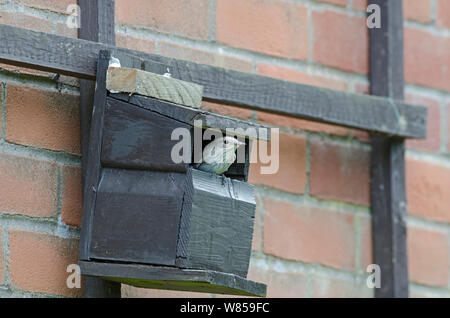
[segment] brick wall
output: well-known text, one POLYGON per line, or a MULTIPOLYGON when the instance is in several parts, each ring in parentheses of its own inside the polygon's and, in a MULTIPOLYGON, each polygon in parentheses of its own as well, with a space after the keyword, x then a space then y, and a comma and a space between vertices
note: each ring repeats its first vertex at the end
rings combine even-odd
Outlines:
MULTIPOLYGON (((280 128, 280 171, 274 176, 260 175, 257 164, 252 167, 250 181, 256 185, 257 211, 249 278, 268 283, 268 296, 287 297, 372 297, 374 292, 366 287, 366 266, 372 263, 369 197, 369 147, 367 134, 359 131, 205 102, 205 109, 280 128)), ((117 45, 179 58, 349 92, 368 93, 368 34, 365 25, 366 0, 116 0, 116 35, 117 45)), ((66 266, 76 261, 81 212, 80 149, 77 80, 63 76, 0 65, 1 100, 0 142, 0 296, 79 296, 82 292, 65 288, 66 266)), ((405 5, 405 58, 406 100, 427 106, 430 117, 427 140, 407 142, 408 247, 411 296, 450 297, 449 278, 450 202, 450 6, 448 0, 406 0, 405 5)), ((65 27, 67 5, 76 0, 0 0, 0 22, 52 33, 76 37, 76 30, 65 27)), ((195 297, 203 294, 144 290, 123 286, 124 297, 186 296, 195 297)))

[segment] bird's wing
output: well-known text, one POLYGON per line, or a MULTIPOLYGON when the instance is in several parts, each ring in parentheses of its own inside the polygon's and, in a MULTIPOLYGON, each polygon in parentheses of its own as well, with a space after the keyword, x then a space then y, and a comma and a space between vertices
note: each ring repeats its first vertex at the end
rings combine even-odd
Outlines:
POLYGON ((203 152, 203 161, 207 163, 217 163, 224 162, 224 148, 222 144, 219 144, 215 142, 212 142, 206 146, 203 152))

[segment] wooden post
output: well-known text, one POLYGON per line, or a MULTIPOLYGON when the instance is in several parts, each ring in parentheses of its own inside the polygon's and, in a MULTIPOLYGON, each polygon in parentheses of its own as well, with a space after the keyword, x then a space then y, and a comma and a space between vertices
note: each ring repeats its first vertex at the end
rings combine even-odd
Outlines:
MULTIPOLYGON (((408 297, 408 271, 406 237, 406 219, 407 210, 405 190, 405 172, 404 139, 372 135, 371 142, 372 146, 371 161, 371 201, 374 263, 379 265, 381 269, 381 288, 375 289, 375 297, 408 297)), ((384 96, 401 101, 404 97, 403 56, 403 29, 402 0, 370 0, 369 3, 378 5, 381 10, 381 28, 370 28, 370 69, 371 95, 384 96)), ((399 115, 395 103, 391 103, 395 114, 399 115)))
MULTIPOLYGON (((80 7, 80 18, 81 26, 78 34, 80 39, 88 40, 113 45, 115 45, 115 35, 114 0, 77 0, 80 7)), ((95 87, 95 82, 90 80, 80 79, 80 99, 81 139, 82 161, 82 173, 83 185, 85 180, 86 174, 87 161, 86 161, 89 148, 89 139, 90 125, 95 87)), ((85 287, 85 297, 92 298, 106 297, 111 298, 120 298, 121 294, 121 284, 104 280, 99 278, 86 276, 84 277, 85 287)))

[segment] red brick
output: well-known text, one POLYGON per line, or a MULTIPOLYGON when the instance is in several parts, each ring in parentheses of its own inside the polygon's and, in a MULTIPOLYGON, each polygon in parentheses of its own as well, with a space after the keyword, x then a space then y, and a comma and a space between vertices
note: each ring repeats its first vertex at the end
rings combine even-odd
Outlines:
POLYGON ((360 264, 362 272, 366 272, 367 266, 373 263, 373 249, 372 234, 372 230, 371 217, 364 215, 358 215, 359 227, 359 231, 360 253, 360 264))
MULTIPOLYGON (((278 172, 274 174, 262 174, 260 168, 268 165, 262 163, 258 156, 258 162, 250 164, 249 182, 255 184, 263 185, 279 189, 285 191, 299 194, 304 193, 306 184, 306 138, 304 137, 285 134, 280 134, 279 139, 279 156, 274 155, 272 159, 274 163, 278 159, 279 168, 278 172)), ((270 143, 267 147, 270 153, 270 143)), ((256 149, 255 144, 253 149, 256 150, 256 149)))
POLYGON ((126 48, 134 50, 141 51, 149 53, 153 53, 155 49, 155 43, 154 41, 150 39, 138 38, 127 35, 121 34, 116 33, 116 44, 117 46, 126 48))
POLYGON ((116 14, 116 23, 136 27, 152 29, 162 33, 167 33, 180 35, 195 39, 208 39, 209 35, 210 0, 173 0, 169 1, 163 0, 115 0, 116 6, 115 10, 116 14))
POLYGON ((251 110, 246 109, 238 107, 225 105, 209 102, 203 101, 202 104, 202 108, 208 111, 218 113, 223 115, 228 116, 244 119, 248 119, 253 116, 253 111, 251 110))
POLYGON ((403 0, 403 15, 406 20, 411 20, 423 23, 431 22, 431 0, 403 0))
POLYGON ((24 14, 16 11, 12 12, 8 11, 3 11, 3 9, 0 13, 0 24, 6 24, 42 32, 51 33, 51 25, 50 21, 40 18, 24 14))
POLYGON ((404 56, 405 70, 405 78, 406 82, 444 90, 450 91, 450 38, 436 35, 420 30, 406 27, 404 30, 404 51, 408 53, 404 56))
POLYGON ((308 55, 307 11, 306 7, 285 1, 267 0, 217 0, 216 5, 216 37, 218 42, 234 47, 255 51, 276 56, 302 60, 306 59, 308 55))
POLYGON ((26 291, 61 295, 65 296, 74 297, 82 296, 82 289, 68 289, 66 283, 67 279, 70 274, 66 272, 68 264, 77 264, 78 244, 78 240, 74 239, 65 239, 48 234, 16 230, 11 230, 9 244, 10 248, 9 259, 9 266, 12 284, 16 288, 26 291))
POLYGON ((368 58, 368 34, 365 17, 352 16, 326 10, 324 11, 315 11, 312 15, 313 19, 314 39, 314 60, 322 64, 352 72, 367 74, 369 69, 368 58))
POLYGON ((407 241, 408 245, 408 265, 410 280, 418 283, 435 286, 447 287, 448 279, 449 262, 448 245, 448 237, 446 233, 425 229, 410 227, 408 229, 407 241))
POLYGON ((139 288, 123 284, 122 283, 121 292, 122 292, 121 297, 124 298, 199 298, 208 297, 208 293, 187 292, 181 291, 159 290, 155 289, 151 289, 139 288))
POLYGON ((437 25, 445 28, 450 29, 450 2, 447 0, 438 0, 437 5, 437 25))
POLYGON ((450 152, 450 103, 448 103, 447 106, 447 142, 448 140, 447 147, 447 151, 450 152))
POLYGON ((411 159, 406 159, 406 174, 407 198, 409 214, 423 217, 442 222, 450 222, 450 168, 427 162, 411 159))
POLYGON ((352 3, 352 8, 357 10, 364 11, 366 12, 368 4, 367 0, 353 0, 352 3))
POLYGON ((317 2, 321 2, 328 3, 340 6, 346 6, 347 2, 347 0, 316 0, 317 2))
POLYGON ((415 104, 426 106, 428 110, 427 137, 426 139, 411 139, 406 142, 407 147, 419 150, 426 151, 435 152, 439 151, 440 147, 440 102, 432 98, 424 97, 419 95, 407 94, 406 97, 406 101, 415 104))
POLYGON ((16 0, 16 2, 22 5, 34 8, 52 11, 60 13, 67 13, 67 9, 70 4, 77 4, 77 0, 16 0))
POLYGON ((2 228, 0 228, 0 285, 3 285, 5 282, 5 256, 3 248, 2 235, 2 228))
POLYGON ((265 198, 264 203, 265 212, 264 219, 264 252, 282 258, 310 263, 318 263, 339 269, 354 270, 354 227, 352 214, 311 207, 297 207, 289 203, 265 198))
POLYGON ((82 206, 82 190, 81 171, 81 167, 77 166, 67 165, 62 166, 62 197, 61 214, 63 222, 71 226, 81 226, 82 206))
POLYGON ((59 151, 65 151, 72 154, 80 154, 80 131, 79 108, 79 96, 72 94, 55 92, 50 90, 14 85, 8 85, 7 90, 6 106, 7 110, 6 117, 6 138, 9 142, 59 151))
POLYGON ((0 154, 0 190, 0 211, 9 214, 22 214, 33 217, 55 217, 57 213, 57 168, 56 164, 46 161, 5 154, 0 154))
POLYGON ((69 28, 65 22, 59 22, 57 23, 56 24, 56 34, 59 35, 66 36, 64 37, 78 38, 78 29, 76 28, 69 28))
POLYGON ((333 278, 321 277, 312 277, 312 297, 315 298, 373 298, 373 289, 368 288, 365 279, 361 279, 360 281, 347 281, 333 278))
POLYGON ((276 272, 276 271, 255 266, 250 266, 248 275, 248 279, 260 282, 267 284, 267 298, 302 298, 307 297, 307 276, 304 274, 292 272, 276 272))
POLYGON ((190 48, 176 44, 165 42, 160 42, 160 48, 162 55, 171 57, 195 62, 199 63, 212 65, 244 72, 253 72, 253 67, 252 62, 229 56, 222 54, 218 54, 212 53, 190 48))
MULTIPOLYGON (((4 83, 0 82, 0 109, 3 109, 3 97, 4 83)), ((4 137, 3 134, 3 126, 2 128, 3 122, 3 115, 0 115, 0 137, 4 137)))
POLYGON ((310 194, 322 199, 333 200, 362 205, 369 206, 369 168, 370 158, 369 151, 365 149, 357 148, 353 146, 345 146, 314 140, 311 144, 310 194))

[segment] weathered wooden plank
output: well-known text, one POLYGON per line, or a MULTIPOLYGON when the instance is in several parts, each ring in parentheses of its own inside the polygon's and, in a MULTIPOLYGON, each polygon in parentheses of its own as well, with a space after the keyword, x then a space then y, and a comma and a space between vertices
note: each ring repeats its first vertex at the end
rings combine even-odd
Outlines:
POLYGON ((101 263, 97 262, 89 262, 79 261, 82 274, 100 277, 110 280, 139 287, 187 291, 192 291, 208 293, 250 296, 266 296, 266 285, 252 281, 236 275, 223 273, 209 270, 196 270, 182 269, 170 267, 129 264, 101 263))
MULTIPOLYGON (((187 200, 192 203, 192 209, 188 211, 189 217, 188 225, 183 229, 189 232, 180 234, 184 241, 179 241, 184 247, 181 251, 178 265, 186 268, 210 269, 246 277, 249 264, 256 202, 255 203, 253 186, 246 183, 196 170, 187 175, 192 177, 191 183, 187 185, 186 193, 193 196, 187 200)), ((183 213, 187 212, 183 208, 183 213)))
POLYGON ((121 67, 117 68, 113 68, 108 69, 106 88, 111 91, 122 92, 142 95, 190 107, 200 108, 202 103, 202 94, 203 90, 202 86, 189 82, 179 80, 165 76, 132 68, 121 67))
MULTIPOLYGON (((374 262, 381 267, 381 288, 375 290, 375 297, 408 297, 408 274, 406 232, 406 210, 404 140, 400 138, 391 138, 380 136, 372 136, 371 141, 372 148, 371 157, 371 197, 374 262)), ((402 100, 404 96, 403 57, 403 25, 402 2, 394 0, 371 0, 370 3, 379 5, 381 9, 381 29, 370 29, 371 93, 380 96, 386 96, 393 99, 402 100)))
POLYGON ((111 49, 114 55, 128 54, 143 59, 145 70, 163 75, 168 69, 173 78, 195 83, 204 86, 204 99, 237 105, 257 110, 365 130, 381 134, 405 137, 422 138, 426 136, 426 109, 390 99, 341 92, 294 83, 261 76, 213 67, 115 47, 97 43, 42 33, 0 24, 0 62, 22 66, 85 78, 94 79, 95 75, 97 55, 100 49, 111 49))
POLYGON ((95 213, 93 220, 92 235, 90 246, 90 255, 91 259, 165 265, 175 265, 176 251, 185 180, 185 173, 115 169, 104 168, 97 193, 95 213))

